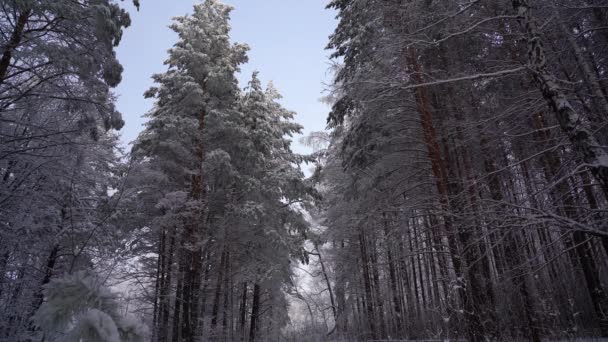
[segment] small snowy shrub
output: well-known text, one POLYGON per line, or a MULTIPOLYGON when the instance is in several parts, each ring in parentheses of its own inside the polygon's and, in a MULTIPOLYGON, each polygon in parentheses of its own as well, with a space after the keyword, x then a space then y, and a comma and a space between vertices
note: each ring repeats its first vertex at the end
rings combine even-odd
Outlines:
POLYGON ((119 306, 113 293, 103 285, 96 276, 86 272, 80 272, 72 275, 67 275, 62 278, 55 279, 45 286, 45 301, 34 316, 34 322, 43 332, 49 341, 56 341, 77 342, 81 341, 94 342, 143 342, 146 334, 146 327, 130 318, 123 317, 119 313, 119 306))

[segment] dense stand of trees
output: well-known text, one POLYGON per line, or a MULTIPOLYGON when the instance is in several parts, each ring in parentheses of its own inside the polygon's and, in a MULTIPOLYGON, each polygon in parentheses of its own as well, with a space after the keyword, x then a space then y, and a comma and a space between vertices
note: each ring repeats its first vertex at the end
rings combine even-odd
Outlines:
POLYGON ((335 334, 349 340, 400 338, 465 338, 470 341, 527 339, 532 341, 561 336, 608 336, 607 260, 608 242, 606 171, 608 167, 606 143, 608 116, 606 1, 413 1, 335 0, 329 5, 338 11, 339 25, 328 43, 338 61, 332 110, 328 123, 334 128, 316 175, 325 199, 317 214, 327 227, 320 237, 325 244, 322 255, 331 262, 329 299, 335 315, 335 334))
POLYGON ((2 0, 0 8, 0 341, 142 341, 165 342, 226 341, 353 341, 403 339, 529 340, 535 342, 550 338, 608 336, 608 54, 608 3, 604 0, 509 0, 434 1, 430 0, 333 0, 327 5, 337 13, 338 25, 327 46, 336 64, 327 131, 303 139, 316 150, 310 157, 293 153, 290 139, 302 130, 271 83, 264 87, 255 72, 242 90, 235 77, 247 59, 248 46, 230 42, 230 7, 217 0, 207 0, 195 5, 192 14, 175 18, 171 26, 178 40, 168 52, 165 72, 153 76, 155 85, 144 95, 155 100, 145 127, 127 155, 119 148, 117 132, 124 124, 111 91, 120 81, 122 70, 114 51, 131 19, 118 3, 110 0, 68 0, 38 1, 2 0), (317 168, 307 179, 299 167, 312 162, 317 168))

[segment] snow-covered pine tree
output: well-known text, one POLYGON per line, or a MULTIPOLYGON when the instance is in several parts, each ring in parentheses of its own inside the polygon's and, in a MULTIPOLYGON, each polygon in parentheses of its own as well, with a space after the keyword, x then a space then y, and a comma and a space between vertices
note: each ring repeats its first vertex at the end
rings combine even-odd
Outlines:
MULTIPOLYGON (((181 201, 182 212, 179 221, 170 223, 172 247, 175 251, 175 260, 172 254, 168 260, 174 260, 179 270, 175 274, 175 284, 170 283, 174 265, 168 262, 157 276, 163 280, 156 285, 165 289, 176 287, 172 318, 173 329, 169 329, 167 301, 162 301, 164 307, 155 306, 155 338, 163 342, 171 334, 172 338, 193 341, 200 335, 200 296, 203 273, 203 241, 211 235, 203 208, 213 205, 207 201, 208 179, 204 172, 204 160, 217 158, 212 152, 215 144, 214 135, 222 128, 214 126, 213 122, 220 123, 234 109, 238 91, 235 74, 240 64, 246 61, 246 45, 230 44, 228 19, 231 8, 217 1, 207 1, 194 6, 193 15, 176 18, 171 28, 179 35, 179 40, 170 51, 167 61, 168 71, 154 76, 158 87, 150 89, 145 95, 156 98, 156 106, 149 115, 150 119, 135 146, 134 155, 149 168, 163 175, 165 182, 160 190, 165 194, 158 204, 181 201), (158 317, 156 310, 163 313, 164 317, 158 317)), ((164 225, 157 230, 157 234, 162 237, 159 242, 165 244, 166 229, 164 225)))
POLYGON ((12 341, 26 339, 37 332, 31 321, 32 316, 44 301, 43 287, 57 276, 97 266, 100 259, 110 248, 117 252, 116 234, 102 233, 113 230, 109 220, 118 200, 108 192, 119 187, 117 171, 120 167, 115 130, 123 125, 121 115, 116 110, 110 89, 120 82, 122 68, 116 59, 114 49, 120 40, 123 28, 129 25, 129 16, 113 1, 5 1, 0 11, 2 57, 0 61, 0 266, 0 340, 12 341))
POLYGON ((245 93, 238 92, 234 76, 239 64, 246 59, 244 45, 229 45, 227 20, 230 8, 213 1, 195 6, 194 15, 178 19, 174 26, 181 39, 170 52, 168 73, 154 76, 160 86, 147 94, 156 96, 157 102, 146 128, 137 141, 134 150, 136 181, 131 182, 139 197, 148 203, 149 220, 142 220, 139 225, 153 228, 147 238, 151 251, 157 255, 151 282, 154 289, 152 320, 155 340, 231 337, 237 329, 227 320, 240 310, 239 334, 254 338, 266 330, 277 334, 285 320, 287 307, 282 289, 289 284, 290 259, 305 257, 300 247, 306 233, 307 225, 300 211, 312 197, 312 188, 305 183, 298 165, 307 159, 291 152, 289 136, 300 132, 301 127, 293 122, 294 113, 283 108, 278 102, 280 95, 270 84, 265 91, 255 73, 245 93), (245 302, 236 307, 230 299, 238 292, 245 302))
POLYGON ((301 131, 301 126, 293 122, 294 113, 283 108, 278 102, 280 96, 275 88, 270 83, 264 91, 255 72, 242 98, 240 109, 243 113, 244 125, 247 135, 243 144, 237 144, 242 151, 237 155, 241 173, 247 182, 240 187, 242 194, 239 205, 235 206, 236 214, 242 221, 237 225, 239 240, 249 248, 238 248, 236 257, 242 269, 246 270, 247 277, 239 279, 245 284, 249 283, 253 284, 251 320, 248 331, 250 340, 269 338, 276 335, 286 322, 279 318, 288 315, 283 286, 291 286, 290 279, 293 271, 290 264, 291 259, 304 260, 306 256, 302 248, 308 229, 308 224, 305 220, 302 213, 314 197, 314 192, 310 185, 303 181, 303 174, 298 165, 309 159, 291 152, 289 137, 301 131), (266 299, 261 301, 256 300, 257 295, 266 299))

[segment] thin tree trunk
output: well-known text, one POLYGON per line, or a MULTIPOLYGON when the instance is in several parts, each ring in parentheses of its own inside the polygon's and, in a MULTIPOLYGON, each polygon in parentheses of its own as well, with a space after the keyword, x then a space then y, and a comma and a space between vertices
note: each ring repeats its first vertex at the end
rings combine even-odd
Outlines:
POLYGON ((156 274, 155 288, 153 302, 153 321, 152 325, 153 329, 152 334, 152 341, 158 341, 159 339, 158 335, 160 331, 159 327, 160 313, 160 294, 163 284, 165 277, 164 269, 165 247, 166 243, 165 242, 166 234, 165 229, 161 229, 160 234, 160 239, 158 249, 157 265, 156 274))
MULTIPOLYGON (((337 318, 336 323, 339 337, 343 336, 348 330, 348 319, 347 315, 345 285, 344 277, 343 272, 339 272, 336 276, 335 284, 336 294, 337 314, 337 318)), ((342 250, 344 250, 344 241, 341 241, 339 245, 342 250)))
MULTIPOLYGON (((1 254, 0 259, 0 299, 1 297, 4 289, 5 277, 7 269, 8 262, 10 255, 8 251, 1 254)), ((608 250, 607 248, 607 252, 608 254, 608 250)))
POLYGON ((322 256, 319 249, 317 244, 315 244, 314 246, 318 257, 321 268, 322 274, 326 283, 330 299, 331 307, 335 323, 336 322, 338 318, 337 314, 336 305, 332 288, 330 280, 323 261, 322 256))
MULTIPOLYGON (((377 259, 376 244, 372 242, 371 246, 371 262, 373 282, 374 287, 375 291, 375 304, 374 304, 377 308, 378 319, 379 323, 379 334, 382 339, 387 337, 386 330, 386 324, 384 314, 384 308, 381 288, 379 274, 379 268, 377 259)), ((374 236, 374 241, 376 240, 374 236)))
POLYGON ((32 317, 38 309, 42 304, 44 300, 44 286, 50 282, 56 263, 59 250, 59 245, 54 245, 47 259, 44 271, 44 276, 34 296, 34 300, 29 317, 32 317))
POLYGON ((220 301, 222 290, 222 285, 224 276, 226 260, 226 250, 221 253, 220 265, 218 269, 218 274, 215 291, 212 313, 211 327, 210 329, 212 333, 215 332, 216 327, 219 313, 220 301))
POLYGON ((256 338, 257 332, 259 330, 258 323, 259 319, 260 293, 260 286, 255 282, 254 287, 252 305, 251 321, 250 326, 249 341, 254 342, 256 338))
POLYGON ((372 336, 375 339, 379 338, 376 327, 373 299, 372 294, 371 275, 370 275, 367 249, 365 236, 363 230, 359 234, 359 238, 361 254, 361 263, 363 274, 362 274, 364 283, 365 293, 365 297, 367 312, 367 319, 371 330, 372 336))
POLYGON ((175 297, 173 318, 172 337, 172 342, 181 342, 181 329, 181 325, 183 321, 182 310, 181 310, 183 299, 183 286, 186 269, 185 264, 183 260, 183 256, 180 255, 177 276, 176 292, 175 297))
MULTIPOLYGON (((447 178, 447 170, 441 155, 436 132, 433 122, 428 95, 425 87, 416 87, 416 97, 424 139, 427 146, 431 165, 431 170, 434 176, 442 210, 446 213, 450 212, 448 183, 447 178)), ((486 332, 477 313, 476 294, 481 291, 478 286, 475 275, 467 271, 470 284, 462 284, 463 289, 459 290, 464 303, 464 311, 469 341, 474 342, 481 341, 485 338, 486 332)), ((448 236, 448 242, 452 257, 452 262, 458 279, 462 279, 464 272, 458 251, 457 235, 464 247, 469 245, 467 232, 456 233, 452 220, 448 215, 443 215, 444 223, 448 236)), ((414 81, 418 84, 423 84, 422 71, 413 48, 410 48, 407 55, 408 62, 412 67, 414 81)), ((472 261, 470 252, 464 255, 465 261, 472 261)))
POLYGON ((13 55, 14 50, 18 47, 21 42, 23 38, 23 33, 26 25, 32 10, 28 9, 19 14, 18 18, 17 18, 14 30, 8 43, 4 48, 3 46, 4 51, 1 59, 0 60, 0 85, 3 84, 7 76, 8 69, 13 55))
MULTIPOLYGON (((590 209, 597 211, 599 208, 598 202, 592 188, 591 181, 587 173, 581 173, 580 177, 581 177, 583 184, 583 190, 585 194, 586 199, 589 205, 590 209)), ((601 240, 604 251, 607 256, 608 254, 608 237, 602 237, 601 240)), ((598 226, 601 222, 601 218, 594 215, 592 218, 591 222, 594 226, 598 226)))
MULTIPOLYGON (((593 304, 595 313, 600 325, 602 337, 608 337, 608 300, 608 296, 600 280, 599 271, 589 247, 585 233, 575 230, 572 234, 573 242, 568 235, 565 242, 568 247, 573 247, 574 255, 570 254, 572 259, 576 256, 581 264, 588 292, 593 304)), ((560 180, 555 184, 554 189, 551 194, 556 207, 559 207, 560 198, 563 204, 562 209, 564 215, 571 219, 576 219, 575 204, 572 193, 567 185, 566 180, 560 180)), ((557 172, 561 167, 561 162, 556 153, 552 151, 545 154, 543 158, 544 169, 548 183, 555 178, 557 172)), ((540 137, 542 141, 548 141, 549 137, 546 131, 543 116, 540 112, 535 118, 535 122, 537 126, 540 137)))
POLYGON ((228 309, 229 300, 229 296, 233 290, 230 286, 230 254, 228 250, 226 253, 226 258, 224 276, 224 281, 223 288, 224 286, 223 307, 222 330, 222 340, 225 341, 228 335, 227 332, 227 323, 228 315, 229 307, 228 309))
POLYGON ((205 120, 206 110, 202 109, 199 113, 198 118, 198 128, 196 140, 196 163, 194 168, 197 172, 192 177, 192 182, 190 196, 194 201, 198 201, 201 208, 193 211, 190 220, 186 225, 185 236, 183 240, 183 251, 184 257, 188 263, 189 269, 184 279, 182 312, 183 316, 183 337, 186 342, 195 342, 197 335, 199 309, 200 288, 202 275, 202 235, 203 231, 202 206, 202 202, 204 195, 204 186, 203 163, 205 154, 204 143, 205 120))
MULTIPOLYGON (((513 283, 517 286, 522 298, 526 320, 528 338, 533 342, 541 342, 541 335, 537 325, 537 320, 533 308, 533 302, 526 281, 525 271, 518 275, 513 278, 513 283)), ((522 252, 518 250, 519 242, 516 237, 516 232, 507 232, 504 240, 505 261, 510 270, 514 270, 516 267, 520 267, 523 262, 521 254, 522 252)), ((489 188, 492 199, 498 203, 504 203, 504 197, 502 192, 499 178, 496 174, 496 168, 492 160, 486 158, 484 161, 485 170, 488 175, 494 175, 489 178, 489 188)), ((503 205, 501 209, 504 213, 507 210, 503 205)), ((482 150, 486 149, 485 143, 482 143, 482 150)), ((486 152, 485 156, 490 156, 486 152)))
POLYGON ((200 327, 201 331, 205 332, 205 320, 207 305, 207 301, 208 297, 207 292, 209 285, 210 281, 209 281, 211 270, 211 248, 209 243, 206 247, 205 258, 204 262, 205 268, 203 280, 203 284, 201 292, 202 295, 200 313, 201 321, 201 325, 200 327))
MULTIPOLYGON (((414 309, 414 318, 420 318, 421 316, 420 301, 420 297, 418 287, 418 280, 416 268, 416 264, 413 260, 416 256, 410 256, 410 262, 412 274, 412 280, 410 283, 414 293, 415 302, 414 309)), ((409 243, 409 249, 410 253, 414 253, 414 247, 418 248, 414 245, 413 239, 410 235, 413 234, 413 229, 409 229, 407 238, 409 243)))
POLYGON ((247 298, 248 286, 246 281, 244 282, 243 283, 243 287, 241 301, 240 305, 239 328, 240 337, 241 341, 245 341, 245 335, 247 304, 247 298))
POLYGON ((573 50, 576 60, 582 71, 583 76, 586 82, 590 87, 594 97, 594 102, 598 103, 601 110, 599 117, 602 119, 608 119, 608 101, 602 89, 600 82, 596 73, 592 68, 578 43, 570 30, 565 25, 563 20, 557 20, 559 26, 563 33, 566 37, 568 42, 573 50))
POLYGON ((170 239, 168 255, 163 258, 165 262, 163 266, 165 277, 163 280, 159 295, 160 308, 159 309, 158 328, 157 337, 159 342, 166 342, 167 340, 169 329, 170 303, 170 298, 169 293, 171 286, 173 266, 173 260, 175 245, 175 232, 173 232, 170 239))
POLYGON ((391 234, 389 230, 389 223, 385 213, 383 213, 383 217, 384 231, 386 244, 387 254, 387 258, 389 270, 390 286, 392 296, 393 308, 396 316, 394 330, 398 333, 402 330, 401 322, 401 317, 402 313, 397 285, 396 273, 395 266, 395 262, 393 256, 391 240, 392 239, 391 234))
POLYGON ((587 124, 575 110, 566 96, 559 86, 555 77, 550 71, 546 64, 547 60, 541 37, 538 31, 537 25, 532 15, 528 0, 513 0, 512 5, 517 12, 521 23, 524 28, 525 37, 528 44, 528 58, 529 66, 544 98, 555 113, 558 123, 569 139, 580 160, 584 162, 601 185, 604 192, 608 198, 608 154, 598 141, 587 124))

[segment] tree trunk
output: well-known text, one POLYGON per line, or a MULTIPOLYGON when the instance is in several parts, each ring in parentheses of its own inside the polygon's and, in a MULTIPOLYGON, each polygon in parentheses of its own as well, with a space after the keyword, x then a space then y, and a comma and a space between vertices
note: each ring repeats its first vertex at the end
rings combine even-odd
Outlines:
POLYGON ((163 259, 164 262, 163 269, 165 276, 162 282, 159 294, 159 306, 158 329, 157 334, 158 342, 166 342, 167 340, 169 329, 170 303, 170 293, 169 293, 171 286, 173 266, 173 260, 175 245, 175 231, 171 235, 168 254, 163 259))
POLYGON ((225 342, 228 336, 227 331, 227 325, 229 306, 229 297, 233 289, 230 286, 230 254, 228 250, 226 253, 226 258, 224 275, 223 288, 224 286, 223 306, 222 329, 222 340, 225 342))
POLYGON ((192 187, 190 195, 191 199, 198 201, 201 208, 192 212, 191 221, 186 224, 186 229, 183 248, 184 256, 189 265, 189 269, 185 276, 182 311, 183 315, 183 337, 186 342, 195 342, 197 335, 199 308, 200 289, 202 274, 202 245, 201 247, 203 229, 202 224, 202 202, 204 195, 204 186, 203 164, 205 151, 204 148, 204 136, 206 111, 203 109, 199 112, 198 121, 198 130, 196 152, 196 164, 194 168, 199 173, 192 175, 192 187))
MULTIPOLYGON (((600 280, 598 268, 593 257, 592 252, 589 248, 585 232, 575 231, 571 234, 574 241, 568 241, 569 237, 567 236, 566 245, 574 250, 582 268, 588 292, 593 303, 595 313, 600 325, 602 337, 608 337, 608 301, 608 297, 600 280)), ((555 185, 553 191, 551 191, 551 196, 556 207, 559 207, 559 202, 563 203, 562 208, 563 214, 570 219, 576 220, 576 204, 572 196, 573 196, 565 180, 559 180, 555 185)), ((561 169, 561 162, 558 156, 553 151, 549 151, 543 158, 544 171, 548 182, 555 178, 557 174, 557 170, 561 169)), ((545 125, 542 113, 539 113, 535 118, 535 123, 542 141, 549 141, 549 136, 545 129, 545 125)))
POLYGON ((160 239, 158 247, 158 252, 156 274, 155 288, 153 302, 153 306, 152 341, 158 341, 159 339, 158 335, 160 331, 158 328, 160 315, 160 293, 163 283, 165 276, 164 270, 165 246, 165 242, 166 234, 165 229, 161 229, 160 234, 160 239))
POLYGON ((206 246, 205 258, 204 262, 205 268, 203 280, 203 284, 201 292, 202 295, 200 313, 201 321, 201 325, 200 327, 201 331, 205 332, 205 320, 207 305, 207 301, 208 297, 207 292, 210 282, 209 280, 211 271, 211 243, 206 246))
MULTIPOLYGON (((374 311, 376 311, 378 316, 379 326, 379 336, 382 340, 387 337, 386 330, 386 324, 384 314, 383 302, 380 279, 379 274, 379 267, 377 259, 376 244, 372 242, 371 246, 371 263, 373 282, 374 287, 375 291, 375 299, 374 306, 378 309, 374 311)), ((375 236, 373 236, 373 241, 376 241, 375 236)))
POLYGON ((212 314, 211 326, 210 330, 212 333, 215 332, 216 327, 219 313, 220 301, 222 290, 222 285, 224 276, 226 260, 226 251, 223 251, 221 255, 220 264, 218 271, 218 275, 216 285, 213 305, 212 314))
POLYGON ((248 286, 246 280, 243 284, 242 296, 240 305, 239 328, 240 337, 241 341, 245 341, 245 335, 247 304, 247 298, 248 286))
POLYGON ((321 268, 322 274, 326 283, 330 299, 331 307, 335 323, 336 323, 338 318, 337 314, 336 305, 332 288, 330 280, 323 261, 322 256, 317 244, 315 244, 314 246, 318 257, 321 268))
MULTIPOLYGON (((588 173, 581 173, 580 177, 581 177, 583 184, 583 190, 585 194, 585 197, 589 205, 590 209, 597 211, 599 208, 598 202, 594 193, 592 185, 588 173)), ((593 215, 590 223, 595 226, 601 226, 601 217, 597 217, 600 215, 593 215)), ((608 237, 602 237, 601 240, 604 251, 607 256, 608 254, 608 237)))
POLYGON ((396 316, 394 329, 397 334, 401 333, 402 328, 401 323, 401 308, 398 290, 397 280, 396 276, 395 263, 393 256, 391 240, 391 232, 389 229, 389 225, 390 225, 385 213, 383 213, 383 219, 387 258, 389 270, 390 286, 394 311, 396 316))
POLYGON ((14 50, 18 47, 21 42, 23 38, 23 31, 27 23, 32 10, 28 9, 19 14, 18 18, 17 18, 14 30, 8 43, 4 48, 3 46, 4 51, 1 59, 0 60, 0 85, 2 85, 7 76, 8 69, 11 61, 14 50))
POLYGON ((177 280, 175 297, 172 328, 172 342, 181 342, 181 325, 184 319, 181 314, 182 310, 181 310, 183 299, 183 286, 186 269, 183 259, 183 256, 180 255, 180 257, 177 275, 177 280))
POLYGON ((249 341, 254 342, 256 337, 257 332, 259 329, 258 325, 259 321, 260 291, 260 286, 255 282, 254 286, 252 306, 251 321, 250 326, 249 341))
POLYGON ((44 286, 49 283, 53 274, 54 269, 57 259, 59 249, 59 245, 54 245, 47 259, 44 271, 44 276, 34 296, 34 300, 29 317, 32 317, 38 309, 42 304, 44 300, 44 286))
MULTIPOLYGON (((438 143, 437 134, 434 126, 427 92, 425 87, 416 87, 416 97, 424 139, 427 146, 431 165, 431 170, 434 176, 442 210, 446 213, 450 212, 449 195, 446 166, 441 156, 441 151, 438 143)), ((481 292, 475 277, 471 272, 467 272, 469 276, 470 284, 461 284, 464 289, 459 291, 464 303, 464 312, 468 337, 471 342, 481 341, 485 338, 486 332, 477 313, 478 309, 475 303, 476 293, 481 292)), ((452 220, 448 215, 443 215, 444 224, 448 237, 448 243, 452 256, 452 260, 457 277, 463 279, 463 266, 460 259, 458 244, 456 240, 457 235, 464 247, 469 245, 467 232, 456 232, 452 220)), ((412 76, 416 84, 423 84, 422 71, 413 48, 409 48, 407 59, 412 68, 412 76)), ((471 257, 471 253, 464 253, 465 261, 472 261, 466 257, 471 257)))
MULTIPOLYGON (((517 287, 522 299, 526 321, 528 338, 533 342, 541 342, 541 335, 537 325, 537 321, 535 313, 533 309, 533 300, 530 296, 530 292, 526 282, 526 271, 525 269, 513 278, 513 282, 517 287)), ((514 270, 518 267, 522 267, 523 259, 521 253, 518 249, 520 243, 517 238, 517 232, 506 232, 503 240, 505 255, 504 260, 510 270, 514 270)), ((484 164, 485 170, 488 175, 492 175, 489 179, 489 188, 492 199, 498 203, 504 202, 504 197, 502 191, 501 183, 499 177, 496 173, 496 168, 492 160, 484 158, 484 164)), ((487 151, 485 140, 482 138, 482 150, 487 151)), ((501 211, 506 212, 507 208, 501 205, 501 211)), ((491 155, 487 153, 483 153, 487 156, 491 155)))
POLYGON ((537 25, 532 15, 528 0, 513 0, 512 5, 517 12, 521 23, 524 28, 524 32, 528 45, 528 60, 529 66, 544 98, 555 113, 558 123, 569 139, 580 160, 584 162, 601 185, 604 192, 608 198, 608 154, 598 141, 587 124, 575 110, 566 96, 559 86, 555 77, 550 71, 546 63, 546 56, 541 37, 538 31, 537 25))
POLYGON ((608 119, 608 101, 603 91, 597 75, 595 71, 589 63, 583 51, 572 34, 571 30, 568 29, 562 20, 557 20, 559 26, 562 32, 566 37, 574 53, 577 62, 581 70, 584 79, 591 89, 594 98, 594 102, 598 104, 601 111, 599 118, 604 120, 608 119))
POLYGON ((367 311, 367 317, 368 323, 370 327, 373 339, 379 338, 377 333, 372 293, 371 277, 370 275, 367 249, 365 236, 363 230, 359 234, 359 239, 361 254, 361 259, 362 273, 365 291, 365 299, 367 311))

